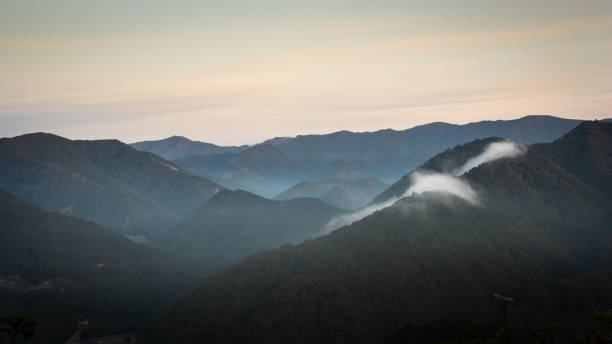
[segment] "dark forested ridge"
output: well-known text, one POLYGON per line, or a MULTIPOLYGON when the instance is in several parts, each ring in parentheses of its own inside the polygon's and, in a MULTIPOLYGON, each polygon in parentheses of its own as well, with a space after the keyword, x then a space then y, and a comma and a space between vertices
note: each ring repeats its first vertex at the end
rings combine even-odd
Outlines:
POLYGON ((4 317, 18 313, 29 314, 38 324, 33 343, 64 342, 75 329, 77 321, 90 320, 88 335, 104 335, 137 330, 147 320, 152 309, 189 288, 211 271, 205 261, 178 256, 135 243, 108 229, 91 222, 42 210, 0 190, 0 309, 4 317))
POLYGON ((95 221, 123 234, 152 236, 173 225, 182 217, 211 197, 221 189, 218 185, 204 178, 192 175, 184 171, 157 155, 138 151, 116 140, 74 141, 50 134, 38 133, 9 138, 0 139, 0 187, 42 208, 95 221))
POLYGON ((345 211, 319 200, 311 198, 300 198, 283 201, 269 200, 245 191, 235 191, 225 190, 220 192, 193 212, 168 234, 165 240, 167 247, 172 250, 202 256, 223 266, 233 263, 249 255, 288 243, 297 243, 319 235, 324 225, 333 217, 345 211))
POLYGON ((553 143, 532 145, 522 156, 489 162, 471 170, 460 178, 478 192, 478 205, 448 194, 430 192, 408 197, 349 226, 341 228, 324 237, 254 255, 210 278, 193 291, 173 301, 157 313, 150 330, 157 342, 196 343, 205 338, 208 342, 311 343, 382 342, 393 330, 408 324, 423 324, 439 319, 477 321, 494 319, 497 304, 492 294, 501 290, 517 298, 511 321, 549 322, 557 320, 577 322, 591 316, 593 309, 610 309, 612 304, 612 234, 610 230, 612 208, 610 183, 612 179, 612 124, 587 121, 553 143))

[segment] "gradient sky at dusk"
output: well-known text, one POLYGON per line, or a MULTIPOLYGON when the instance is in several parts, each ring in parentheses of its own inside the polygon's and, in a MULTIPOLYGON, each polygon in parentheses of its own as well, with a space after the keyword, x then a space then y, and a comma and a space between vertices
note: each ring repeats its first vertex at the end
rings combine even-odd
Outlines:
POLYGON ((12 136, 35 131, 51 132, 70 138, 116 138, 128 142, 178 135, 219 144, 251 144, 270 137, 349 130, 403 129, 434 121, 461 123, 489 119, 511 119, 534 113, 586 119, 612 117, 612 1, 317 1, 186 1, 146 0, 114 1, 56 0, 52 1, 0 0, 0 136, 12 136))

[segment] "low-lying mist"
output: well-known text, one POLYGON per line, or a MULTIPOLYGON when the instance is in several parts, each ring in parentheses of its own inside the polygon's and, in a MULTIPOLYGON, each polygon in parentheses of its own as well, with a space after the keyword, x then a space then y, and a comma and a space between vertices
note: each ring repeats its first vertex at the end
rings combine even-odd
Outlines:
POLYGON ((417 171, 410 173, 411 182, 410 186, 401 196, 392 198, 384 202, 373 204, 349 214, 345 214, 335 217, 328 222, 322 230, 322 234, 327 234, 334 230, 343 226, 349 225, 377 211, 381 210, 390 206, 398 200, 402 198, 427 192, 437 192, 449 194, 459 197, 472 204, 478 205, 478 195, 467 182, 460 178, 463 174, 480 165, 498 159, 515 157, 526 152, 526 147, 514 143, 509 141, 493 142, 485 147, 482 153, 470 159, 460 167, 449 173, 442 173, 417 171))

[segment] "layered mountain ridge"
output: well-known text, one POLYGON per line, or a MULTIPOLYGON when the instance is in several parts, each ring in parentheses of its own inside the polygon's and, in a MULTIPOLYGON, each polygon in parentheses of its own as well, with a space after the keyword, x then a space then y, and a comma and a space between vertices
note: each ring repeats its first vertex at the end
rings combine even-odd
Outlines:
MULTIPOLYGON (((521 301, 515 305, 521 320, 543 322, 586 318, 594 308, 608 307, 612 302, 612 278, 610 262, 612 248, 610 188, 604 188, 612 179, 609 167, 612 160, 612 124, 587 121, 553 143, 530 145, 525 154, 484 163, 458 178, 478 193, 478 205, 444 192, 426 192, 401 199, 391 206, 320 238, 256 254, 210 278, 193 291, 174 301, 157 313, 152 332, 159 341, 190 343, 204 337, 211 343, 239 341, 312 343, 380 342, 395 329, 409 323, 423 324, 437 319, 486 320, 494 317, 497 305, 492 293, 503 290, 521 301)), ((495 138, 458 147, 456 161, 462 160, 461 151, 479 151, 488 143, 500 140, 495 138)), ((428 167, 441 166, 452 156, 452 150, 437 159, 433 158, 428 167)))
POLYGON ((155 154, 138 151, 116 140, 74 141, 50 134, 38 133, 9 138, 0 139, 0 187, 44 209, 95 221, 123 234, 153 237, 174 224, 183 216, 222 189, 219 185, 207 179, 193 175, 155 154))
POLYGON ((174 251, 202 256, 208 261, 216 262, 220 266, 225 266, 238 261, 249 255, 265 250, 275 248, 287 243, 297 243, 318 236, 324 225, 333 217, 342 214, 344 210, 330 205, 320 200, 311 198, 300 198, 282 201, 269 200, 242 190, 236 191, 224 190, 213 197, 180 222, 165 238, 166 247, 174 251))
MULTIPOLYGON (((185 142, 173 138, 157 141, 160 147, 153 142, 132 144, 135 148, 156 153, 170 159, 179 166, 204 177, 212 179, 224 186, 233 189, 244 189, 269 198, 274 197, 291 186, 304 181, 337 178, 353 181, 372 177, 387 183, 393 183, 408 171, 421 165, 438 152, 469 141, 490 137, 498 137, 522 144, 553 141, 577 125, 582 121, 546 116, 527 116, 516 120, 483 121, 460 125, 437 122, 399 131, 389 129, 362 133, 343 131, 328 134, 273 138, 251 147, 261 151, 256 158, 242 159, 240 155, 249 149, 243 147, 218 147, 210 150, 200 149, 198 142, 190 141, 188 149, 184 147, 185 142), (267 145, 274 146, 281 152, 284 158, 279 160, 279 152, 263 154, 263 148, 267 145), (243 163, 235 164, 233 159, 239 159, 243 163), (175 149, 170 144, 177 140, 175 149)), ((202 143, 207 147, 211 144, 202 143)))
POLYGON ((185 291, 213 270, 205 261, 176 255, 135 243, 108 229, 91 222, 42 210, 0 189, 0 303, 3 314, 27 313, 39 323, 33 343, 64 342, 74 331, 77 321, 89 320, 90 325, 88 331, 90 335, 102 335, 131 331, 141 326, 153 309, 180 293, 185 291))

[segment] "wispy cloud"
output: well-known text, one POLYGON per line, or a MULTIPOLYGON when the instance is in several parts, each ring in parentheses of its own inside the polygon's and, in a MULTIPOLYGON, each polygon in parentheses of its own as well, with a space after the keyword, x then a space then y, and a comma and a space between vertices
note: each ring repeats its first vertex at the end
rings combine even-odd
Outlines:
POLYGON ((527 148, 508 141, 494 142, 486 146, 481 153, 473 157, 456 170, 445 173, 422 171, 414 171, 410 173, 410 185, 400 196, 392 197, 385 201, 372 204, 365 207, 354 212, 337 216, 331 219, 323 228, 322 234, 326 234, 343 226, 349 225, 361 219, 385 208, 392 206, 394 203, 403 198, 425 193, 438 193, 452 195, 462 199, 473 205, 481 205, 478 195, 476 192, 461 176, 472 169, 485 163, 500 159, 508 158, 512 158, 525 153, 527 148))

